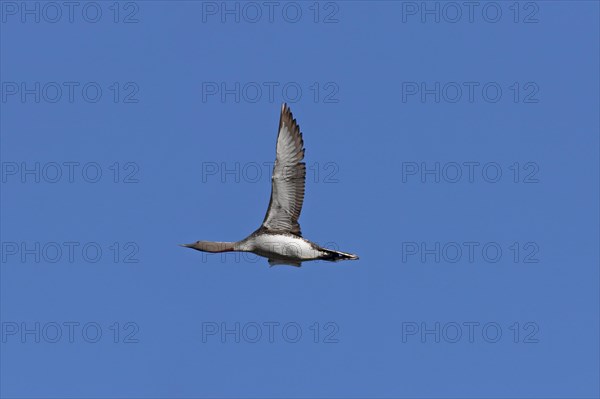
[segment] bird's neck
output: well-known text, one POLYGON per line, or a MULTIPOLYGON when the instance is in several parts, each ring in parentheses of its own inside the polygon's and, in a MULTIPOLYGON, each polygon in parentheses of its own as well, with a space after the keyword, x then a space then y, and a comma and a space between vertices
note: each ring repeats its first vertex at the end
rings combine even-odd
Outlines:
POLYGON ((214 253, 227 252, 234 251, 234 247, 235 243, 233 242, 212 242, 207 241, 203 242, 195 243, 194 248, 201 251, 214 253))

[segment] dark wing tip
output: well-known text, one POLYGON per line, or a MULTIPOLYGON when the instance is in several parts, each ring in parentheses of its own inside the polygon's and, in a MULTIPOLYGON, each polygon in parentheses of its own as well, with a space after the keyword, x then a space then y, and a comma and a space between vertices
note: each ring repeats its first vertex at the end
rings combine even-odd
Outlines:
POLYGON ((300 127, 293 115, 289 106, 284 102, 282 105, 280 120, 279 129, 280 131, 283 124, 288 125, 293 136, 299 148, 302 152, 300 160, 304 158, 305 152, 303 137, 300 127))

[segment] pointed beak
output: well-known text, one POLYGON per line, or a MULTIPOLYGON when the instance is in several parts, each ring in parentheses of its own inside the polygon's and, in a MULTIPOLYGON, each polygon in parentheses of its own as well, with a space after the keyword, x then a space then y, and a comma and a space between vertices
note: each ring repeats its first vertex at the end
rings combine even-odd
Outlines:
POLYGON ((193 248, 193 244, 179 244, 179 246, 183 247, 192 248, 193 248))

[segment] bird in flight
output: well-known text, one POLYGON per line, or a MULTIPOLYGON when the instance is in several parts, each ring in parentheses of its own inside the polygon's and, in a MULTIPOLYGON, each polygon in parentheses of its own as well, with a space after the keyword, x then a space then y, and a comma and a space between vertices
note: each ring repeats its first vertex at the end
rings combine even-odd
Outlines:
POLYGON ((270 265, 288 265, 300 267, 302 261, 319 260, 335 261, 344 260, 354 260, 359 259, 357 255, 324 248, 302 237, 300 226, 298 222, 304 200, 306 167, 303 161, 305 150, 301 131, 286 103, 282 104, 276 150, 276 159, 272 176, 272 187, 270 201, 266 215, 261 226, 246 238, 237 242, 222 242, 198 241, 182 246, 205 252, 215 253, 236 251, 241 252, 250 252, 267 258, 270 265))

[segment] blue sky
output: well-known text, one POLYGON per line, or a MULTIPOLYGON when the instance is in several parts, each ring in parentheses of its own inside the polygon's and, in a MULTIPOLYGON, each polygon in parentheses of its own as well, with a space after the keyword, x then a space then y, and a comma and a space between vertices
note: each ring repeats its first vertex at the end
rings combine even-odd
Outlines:
POLYGON ((1 1, 0 5, 1 249, 1 314, 0 395, 9 398, 230 397, 370 397, 374 398, 521 397, 591 398, 599 396, 599 156, 599 8, 597 2, 481 2, 471 8, 460 3, 416 2, 229 3, 184 1, 88 2, 74 4, 1 1), (272 267, 256 256, 206 255, 176 245, 197 240, 237 241, 258 228, 267 208, 280 105, 287 100, 304 133, 308 171, 305 202, 300 221, 305 238, 361 256, 359 262, 307 262, 302 268, 272 267))

